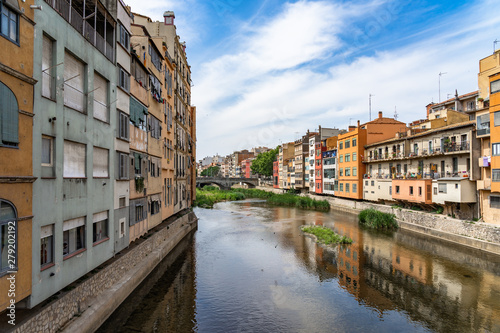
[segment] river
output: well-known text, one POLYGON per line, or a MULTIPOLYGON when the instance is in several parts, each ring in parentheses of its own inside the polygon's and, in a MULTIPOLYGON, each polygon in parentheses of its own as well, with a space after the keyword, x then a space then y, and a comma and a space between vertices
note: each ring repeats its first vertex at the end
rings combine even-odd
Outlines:
POLYGON ((185 239, 148 277, 100 328, 98 332, 500 332, 500 257, 431 239, 403 230, 395 232, 380 232, 358 228, 356 215, 333 211, 327 213, 279 207, 270 207, 258 200, 218 203, 213 210, 196 208, 195 212, 199 219, 198 230, 185 239), (354 244, 331 247, 325 247, 317 244, 309 237, 301 233, 299 227, 305 224, 324 225, 352 238, 354 244))

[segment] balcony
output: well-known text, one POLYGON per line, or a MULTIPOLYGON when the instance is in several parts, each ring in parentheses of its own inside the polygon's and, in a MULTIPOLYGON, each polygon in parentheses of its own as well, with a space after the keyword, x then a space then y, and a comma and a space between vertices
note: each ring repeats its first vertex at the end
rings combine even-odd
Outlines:
POLYGON ((477 184, 477 190, 491 190, 491 179, 484 179, 482 180, 478 180, 476 186, 477 184))
POLYGON ((479 157, 478 160, 479 167, 490 167, 491 163, 491 156, 482 156, 484 157, 479 157))
POLYGON ((65 0, 43 0, 57 12, 76 30, 90 43, 95 47, 109 60, 114 63, 114 46, 107 41, 109 40, 113 41, 114 35, 115 24, 107 19, 110 15, 105 12, 101 12, 95 4, 90 0, 87 3, 78 1, 73 1, 70 3, 65 0), (96 12, 92 11, 96 8, 96 12))

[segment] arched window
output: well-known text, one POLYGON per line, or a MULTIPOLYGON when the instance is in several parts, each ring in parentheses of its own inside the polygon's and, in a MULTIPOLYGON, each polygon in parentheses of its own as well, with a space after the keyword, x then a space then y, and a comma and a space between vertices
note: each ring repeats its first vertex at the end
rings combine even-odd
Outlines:
POLYGON ((17 100, 14 94, 7 86, 0 82, 0 145, 9 146, 17 146, 19 142, 18 139, 18 105, 17 100))
POLYGON ((10 202, 0 199, 0 269, 0 273, 11 270, 16 272, 17 268, 17 215, 15 207, 10 202))

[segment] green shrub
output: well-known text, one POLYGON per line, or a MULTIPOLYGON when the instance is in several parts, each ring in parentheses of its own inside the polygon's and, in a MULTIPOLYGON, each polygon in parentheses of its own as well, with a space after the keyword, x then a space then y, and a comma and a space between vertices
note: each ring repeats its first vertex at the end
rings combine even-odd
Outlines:
POLYGON ((301 229, 304 232, 309 233, 315 235, 318 239, 318 243, 329 244, 351 244, 353 240, 345 236, 341 236, 337 234, 332 230, 328 228, 321 226, 302 226, 301 229))
POLYGON ((360 224, 371 228, 378 229, 397 229, 398 225, 394 214, 390 214, 381 212, 372 208, 361 211, 358 216, 360 224))

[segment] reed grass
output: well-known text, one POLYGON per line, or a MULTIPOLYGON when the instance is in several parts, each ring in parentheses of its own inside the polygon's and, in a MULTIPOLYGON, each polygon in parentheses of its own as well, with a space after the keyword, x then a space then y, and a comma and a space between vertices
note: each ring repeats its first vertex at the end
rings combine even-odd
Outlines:
POLYGON ((316 236, 319 242, 327 245, 332 244, 350 244, 353 242, 351 238, 344 236, 342 236, 336 233, 331 229, 326 227, 320 226, 302 226, 301 229, 303 232, 311 234, 316 236))
POLYGON ((366 209, 360 212, 358 216, 360 224, 374 229, 398 229, 398 224, 394 214, 384 213, 374 209, 370 208, 371 209, 366 209))

